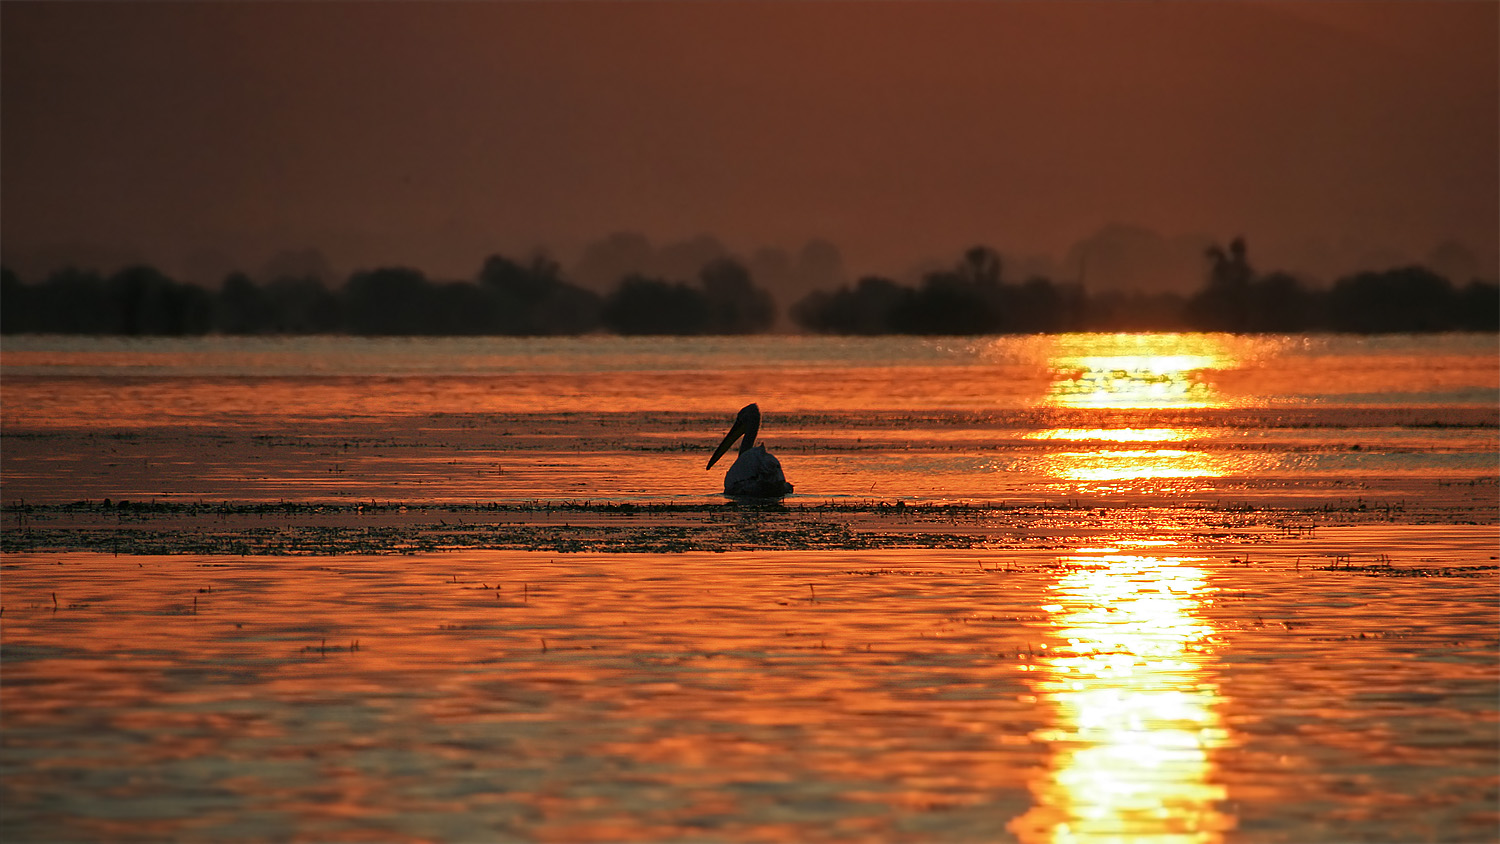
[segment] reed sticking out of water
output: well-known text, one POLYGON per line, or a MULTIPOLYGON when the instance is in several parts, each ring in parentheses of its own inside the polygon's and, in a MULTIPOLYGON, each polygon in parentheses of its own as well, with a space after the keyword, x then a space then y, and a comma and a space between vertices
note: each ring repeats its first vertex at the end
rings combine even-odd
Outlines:
POLYGON ((549 650, 545 638, 541 639, 542 652, 545 653, 549 650))
POLYGON ((810 592, 810 602, 813 603, 817 602, 814 585, 810 583, 808 585, 810 592))
POLYGON ((52 601, 54 605, 54 612, 56 612, 58 608, 58 602, 54 591, 52 594, 52 601))

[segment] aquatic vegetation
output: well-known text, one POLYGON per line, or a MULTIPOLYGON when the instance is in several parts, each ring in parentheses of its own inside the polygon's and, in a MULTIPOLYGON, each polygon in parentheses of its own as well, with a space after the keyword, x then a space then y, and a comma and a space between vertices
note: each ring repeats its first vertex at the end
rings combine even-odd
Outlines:
MULTIPOLYGON (((26 505, 23 522, 0 534, 0 552, 91 551, 130 555, 192 554, 226 556, 280 556, 441 553, 468 550, 516 550, 565 552, 679 553, 688 551, 1063 548, 1093 535, 1119 533, 1119 515, 1084 506, 1033 506, 884 502, 781 504, 772 508, 729 505, 603 504, 563 501, 516 505, 332 504, 219 505, 160 503, 132 507, 128 523, 106 508, 77 505, 26 505)), ((1358 505, 1287 509, 1193 506, 1132 512, 1131 520, 1148 516, 1156 529, 1224 544, 1295 545, 1319 539, 1319 528, 1376 524, 1389 520, 1387 509, 1358 505)), ((1335 558, 1330 570, 1384 573, 1391 563, 1357 566, 1335 558)))

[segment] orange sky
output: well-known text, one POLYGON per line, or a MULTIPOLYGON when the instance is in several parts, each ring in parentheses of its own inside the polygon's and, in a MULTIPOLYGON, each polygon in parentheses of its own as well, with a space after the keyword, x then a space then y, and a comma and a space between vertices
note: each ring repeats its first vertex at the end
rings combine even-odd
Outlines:
POLYGON ((1068 248, 1112 222, 1142 226, 1165 235, 1248 236, 1257 265, 1324 272, 1363 261, 1420 260, 1444 239, 1461 240, 1490 278, 1500 264, 1500 4, 1492 2, 1305 3, 1089 2, 371 3, 4 3, 0 8, 4 257, 21 268, 80 244, 135 254, 172 270, 223 262, 253 270, 280 248, 320 247, 340 271, 394 261, 438 275, 471 276, 487 253, 545 246, 564 257, 611 231, 637 230, 660 242, 710 232, 740 251, 825 237, 841 247, 849 273, 897 273, 924 257, 948 258, 975 242, 1015 255, 1051 255, 1062 277, 1068 248))

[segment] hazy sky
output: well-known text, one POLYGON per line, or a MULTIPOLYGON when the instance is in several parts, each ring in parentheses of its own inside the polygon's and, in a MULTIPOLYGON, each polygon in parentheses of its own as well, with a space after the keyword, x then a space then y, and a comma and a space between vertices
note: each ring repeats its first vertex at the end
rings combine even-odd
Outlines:
POLYGON ((0 3, 0 208, 7 261, 81 244, 134 252, 171 270, 225 259, 252 269, 281 248, 320 247, 341 271, 382 263, 410 264, 437 276, 471 276, 487 253, 545 246, 564 256, 611 231, 639 231, 659 242, 710 232, 737 250, 825 237, 841 247, 850 273, 897 272, 916 260, 984 242, 1007 253, 1056 255, 1110 223, 1136 224, 1166 235, 1248 236, 1258 265, 1309 264, 1378 251, 1418 260, 1447 238, 1463 242, 1491 277, 1500 261, 1500 3, 922 2, 74 3, 0 3))

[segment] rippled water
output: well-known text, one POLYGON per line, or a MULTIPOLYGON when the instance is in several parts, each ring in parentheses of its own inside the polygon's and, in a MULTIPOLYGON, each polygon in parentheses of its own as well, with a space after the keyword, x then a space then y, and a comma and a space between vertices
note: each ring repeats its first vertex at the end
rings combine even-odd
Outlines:
POLYGON ((850 341, 821 338, 535 341, 198 340, 193 342, 7 338, 0 354, 6 548, 0 571, 0 832, 6 840, 273 840, 1492 841, 1500 828, 1500 603, 1497 599, 1497 407, 1500 360, 1494 337, 1374 338, 1155 336, 850 341), (372 538, 365 553, 236 556, 82 553, 77 536, 167 537, 202 531, 265 537, 274 522, 215 503, 290 502, 277 525, 336 519, 346 534, 371 529, 355 502, 409 502, 413 521, 463 518, 469 539, 505 528, 512 515, 483 516, 485 502, 575 501, 582 509, 531 512, 532 537, 614 518, 661 535, 732 522, 740 538, 731 553, 568 553, 480 549, 402 554, 372 538), (776 512, 726 506, 703 463, 739 405, 753 399, 767 412, 763 433, 798 489, 776 512), (754 529, 775 523, 841 526, 852 539, 843 550, 783 551, 754 529), (686 506, 616 515, 619 504, 686 506))
POLYGON ((1121 495, 1249 501, 1369 497, 1390 501, 1449 494, 1433 483, 1489 483, 1495 478, 1500 398, 1500 352, 1492 335, 1374 338, 1199 335, 1068 335, 987 339, 664 338, 539 340, 198 339, 194 341, 9 338, 0 358, 4 379, 4 470, 7 500, 284 500, 511 501, 575 499, 638 501, 716 501, 720 479, 701 467, 739 406, 757 400, 766 416, 761 438, 785 458, 800 500, 898 498, 911 501, 1095 499, 1113 502, 1121 495))
POLYGON ((1482 840, 1496 825, 1495 577, 1422 582, 1231 562, 1230 554, 1129 539, 1112 545, 1035 553, 833 552, 642 555, 453 554, 435 557, 219 558, 70 555, 7 562, 5 607, 5 824, 24 838, 602 840, 695 838, 825 840, 1482 840))

